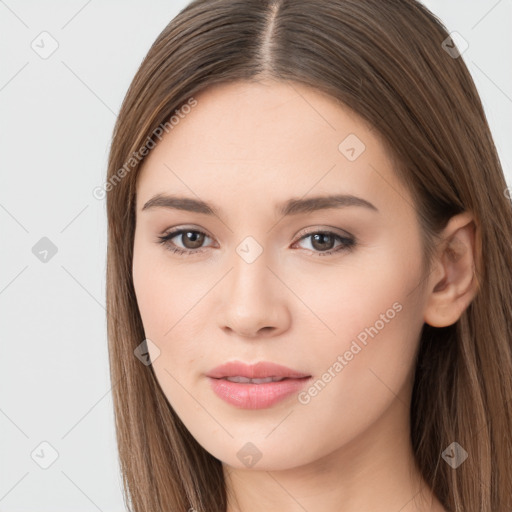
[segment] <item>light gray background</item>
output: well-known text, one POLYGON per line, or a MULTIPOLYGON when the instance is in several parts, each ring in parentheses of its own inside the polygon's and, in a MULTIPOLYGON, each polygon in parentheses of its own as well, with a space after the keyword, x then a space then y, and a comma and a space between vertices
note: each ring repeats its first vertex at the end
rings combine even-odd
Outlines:
MULTIPOLYGON (((0 511, 105 511, 118 512, 124 510, 116 451, 107 352, 104 287, 105 283, 106 221, 104 200, 95 199, 91 191, 104 181, 109 143, 115 119, 126 91, 140 63, 157 35, 187 2, 183 0, 143 2, 85 0, 44 2, 13 0, 0 1, 0 84, 2 183, 0 191, 0 216, 3 246, 0 273, 0 295, 2 346, 0 361, 0 511), (57 247, 57 253, 46 262, 39 261, 31 249, 45 236, 57 247), (59 43, 56 51, 45 60, 31 48, 32 40, 42 51, 52 49, 50 36, 38 36, 45 30, 59 43), (58 458, 45 470, 37 464, 51 462, 51 450, 42 443, 46 440, 58 453, 58 458)), ((444 21, 449 31, 458 31, 470 44, 463 57, 478 87, 509 184, 511 184, 512 96, 512 0, 488 1, 457 1, 429 0, 424 3, 444 21)))

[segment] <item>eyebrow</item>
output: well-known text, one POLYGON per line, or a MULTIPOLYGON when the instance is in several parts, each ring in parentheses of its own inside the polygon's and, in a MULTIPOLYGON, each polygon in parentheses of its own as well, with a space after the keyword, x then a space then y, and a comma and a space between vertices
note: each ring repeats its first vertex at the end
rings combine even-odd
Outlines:
MULTIPOLYGON (((337 208, 341 208, 353 206, 362 207, 378 212, 378 208, 368 201, 357 196, 344 194, 337 195, 317 196, 305 199, 299 198, 293 198, 276 205, 276 212, 282 216, 286 216, 309 213, 320 210, 337 208)), ((149 210, 155 208, 161 208, 174 209, 220 217, 222 213, 221 209, 214 205, 198 199, 162 194, 157 194, 146 202, 140 211, 149 210)))

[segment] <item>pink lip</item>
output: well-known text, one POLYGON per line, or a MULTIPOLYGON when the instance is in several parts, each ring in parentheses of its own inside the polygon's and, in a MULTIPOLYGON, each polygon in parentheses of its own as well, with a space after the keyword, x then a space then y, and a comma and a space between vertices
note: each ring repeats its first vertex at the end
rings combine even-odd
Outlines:
POLYGON ((231 361, 227 363, 216 367, 206 374, 208 377, 217 378, 240 376, 251 378, 279 377, 296 378, 309 377, 310 375, 271 362, 261 361, 255 364, 249 365, 240 361, 231 361))
POLYGON ((268 362, 260 362, 253 365, 248 365, 238 361, 233 361, 215 368, 207 374, 212 389, 223 400, 236 407, 246 409, 258 409, 267 408, 282 400, 288 396, 299 391, 312 376, 283 366, 268 362), (239 376, 250 378, 285 377, 285 380, 258 384, 229 382, 225 377, 232 377, 239 376))

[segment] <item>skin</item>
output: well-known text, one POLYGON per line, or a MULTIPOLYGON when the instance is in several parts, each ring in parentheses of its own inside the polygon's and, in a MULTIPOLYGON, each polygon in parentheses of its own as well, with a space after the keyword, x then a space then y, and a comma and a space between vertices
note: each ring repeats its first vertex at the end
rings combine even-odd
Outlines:
POLYGON ((136 223, 132 277, 146 336, 155 344, 150 349, 154 372, 169 402, 197 441, 223 464, 229 498, 228 512, 327 510, 397 512, 445 510, 432 495, 415 466, 409 435, 409 412, 416 351, 424 321, 438 327, 455 323, 474 296, 474 225, 468 213, 452 218, 445 229, 431 274, 422 274, 421 230, 411 196, 394 173, 390 160, 375 131, 340 102, 302 85, 263 81, 215 85, 195 96, 199 104, 149 153, 137 182, 136 223), (364 329, 372 326, 397 302, 402 307, 367 344, 305 405, 294 395, 266 409, 246 410, 229 405, 212 392, 205 374, 219 364, 236 359, 251 363, 265 359, 321 378, 364 329), (286 200, 334 193, 352 194, 372 203, 379 211, 357 206, 333 208, 283 217, 274 212, 274 205, 286 200), (160 192, 209 201, 222 210, 219 216, 160 207, 141 210, 147 201, 160 192), (207 236, 197 246, 180 234, 167 243, 191 251, 201 248, 195 255, 178 255, 159 243, 158 237, 180 227, 204 232, 207 236), (355 247, 328 255, 321 253, 341 247, 337 237, 315 244, 312 234, 323 230, 357 239, 355 247), (249 235, 264 249, 255 262, 247 263, 235 249, 249 235), (365 150, 352 162, 337 147, 351 133, 365 144, 365 150), (236 455, 249 442, 256 446, 262 457, 249 468, 236 455))

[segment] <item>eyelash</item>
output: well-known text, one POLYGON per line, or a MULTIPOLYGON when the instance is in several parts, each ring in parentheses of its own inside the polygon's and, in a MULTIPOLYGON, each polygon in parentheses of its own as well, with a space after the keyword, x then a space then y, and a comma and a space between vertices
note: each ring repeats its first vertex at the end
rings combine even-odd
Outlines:
MULTIPOLYGON (((167 250, 181 255, 190 256, 200 253, 207 248, 191 249, 183 249, 175 245, 171 240, 177 236, 189 232, 202 234, 209 238, 210 238, 207 234, 200 230, 192 229, 178 229, 168 233, 168 234, 158 237, 159 241, 157 243, 162 244, 167 250)), ((331 231, 320 230, 307 233, 297 240, 297 243, 316 234, 331 235, 341 241, 341 245, 336 249, 332 249, 328 251, 311 251, 319 255, 331 255, 339 252, 346 251, 348 252, 355 248, 357 244, 355 239, 350 237, 344 237, 331 231)))

